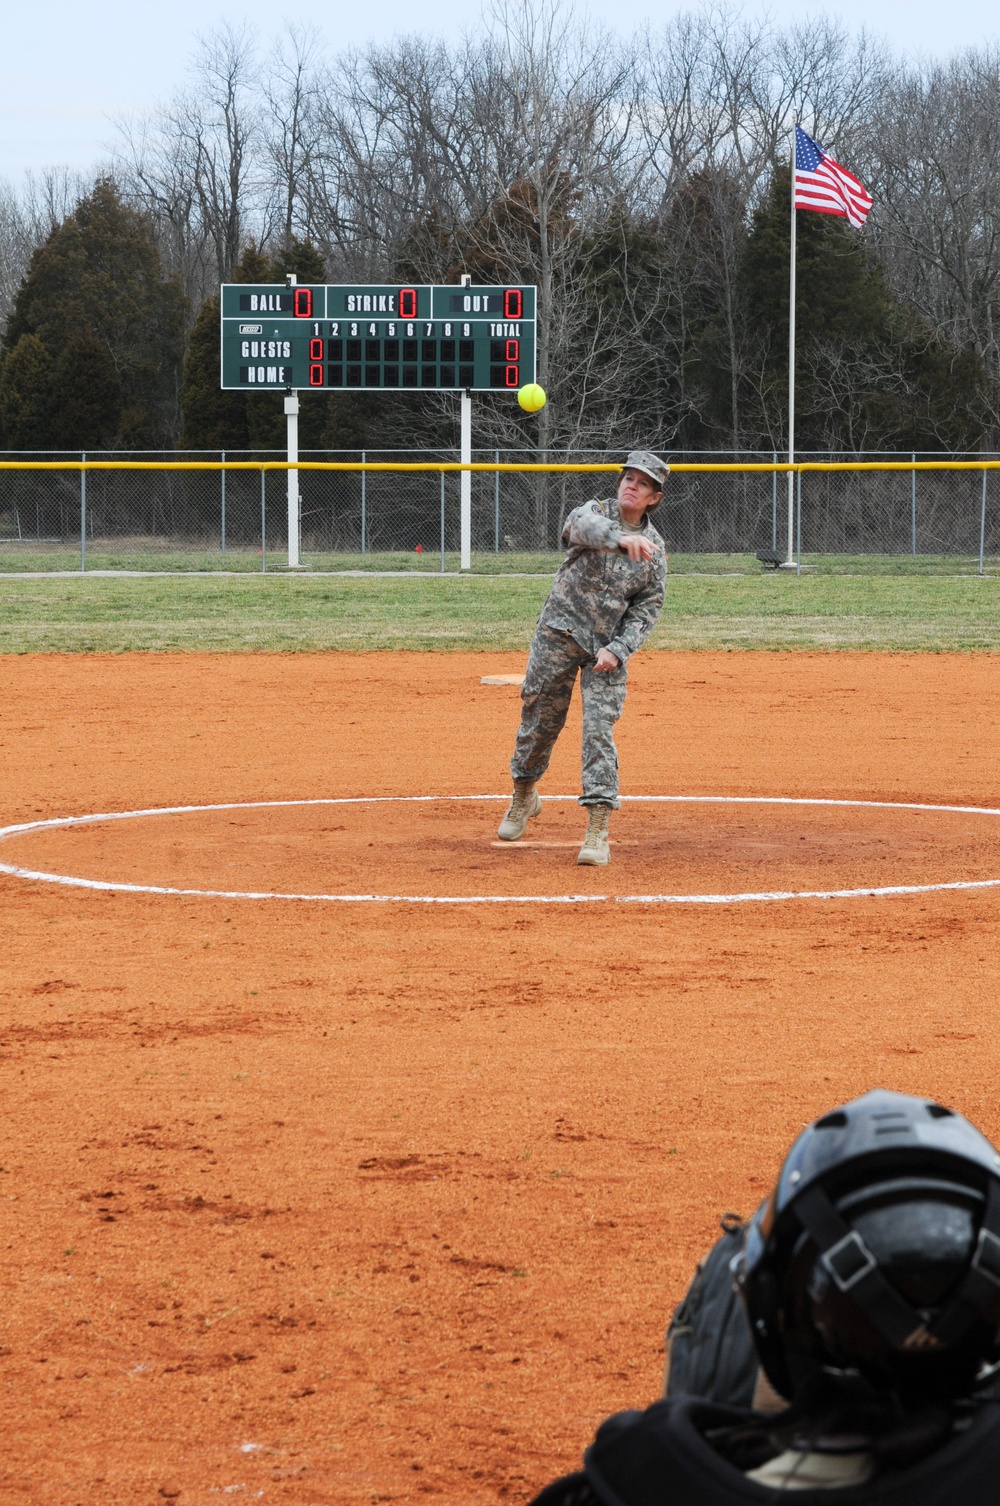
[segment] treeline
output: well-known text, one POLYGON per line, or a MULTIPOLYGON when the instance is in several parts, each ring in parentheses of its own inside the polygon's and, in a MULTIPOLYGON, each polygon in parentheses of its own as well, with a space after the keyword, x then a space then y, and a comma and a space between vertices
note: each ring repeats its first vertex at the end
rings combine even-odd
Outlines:
MULTIPOLYGON (((530 420, 506 397, 485 395, 477 402, 476 443, 562 451, 644 441, 672 449, 780 449, 786 444, 790 130, 794 118, 869 184, 877 202, 864 233, 820 215, 799 213, 797 442, 805 449, 965 449, 1000 441, 1000 56, 992 46, 945 62, 911 65, 828 21, 783 30, 712 6, 625 41, 589 29, 566 8, 542 1, 498 6, 486 28, 458 45, 411 36, 326 59, 318 37, 291 31, 263 52, 248 33, 224 30, 203 44, 189 88, 143 121, 122 123, 118 150, 92 185, 53 176, 0 198, 0 440, 6 448, 173 447, 267 448, 282 442, 280 398, 218 392, 218 283, 308 277, 336 281, 537 282, 540 295, 539 377, 551 401, 530 420)), ((455 444, 454 400, 428 394, 308 396, 303 399, 302 444, 366 448, 455 444)))

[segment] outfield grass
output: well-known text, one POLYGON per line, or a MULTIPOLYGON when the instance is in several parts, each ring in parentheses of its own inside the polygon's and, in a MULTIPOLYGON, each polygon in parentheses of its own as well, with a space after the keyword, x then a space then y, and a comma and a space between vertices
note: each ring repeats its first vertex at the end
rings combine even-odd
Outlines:
MULTIPOLYGON (((146 539, 113 542, 99 541, 87 547, 86 564, 87 571, 260 574, 264 562, 269 572, 285 570, 286 551, 276 545, 264 561, 259 548, 230 548, 223 554, 217 549, 156 547, 146 539)), ((301 555, 310 570, 317 572, 413 573, 442 572, 442 561, 439 551, 413 552, 324 553, 308 550, 301 555)), ((0 541, 0 574, 80 570, 80 547, 24 545, 11 546, 0 541)), ((545 553, 476 553, 473 557, 474 574, 552 574, 558 568, 563 552, 545 553)), ((456 552, 445 552, 443 574, 460 574, 460 555, 456 552)), ((739 568, 747 568, 747 560, 738 556, 719 557, 741 561, 739 568)))
MULTIPOLYGON (((109 541, 99 539, 88 544, 85 569, 90 572, 197 573, 260 574, 265 563, 268 571, 283 572, 286 554, 280 546, 270 547, 265 561, 258 546, 230 548, 223 555, 216 546, 177 546, 152 538, 132 538, 109 541)), ((807 572, 822 575, 952 576, 978 574, 977 556, 933 555, 822 554, 802 556, 807 572)), ((460 573, 459 553, 447 550, 443 558, 434 548, 421 552, 326 553, 304 548, 301 557, 313 573, 460 573)), ((76 572, 80 567, 79 546, 68 543, 39 544, 27 541, 21 545, 0 539, 0 576, 23 573, 76 572)), ((552 576, 563 558, 563 551, 473 551, 470 571, 477 575, 534 574, 552 576)), ((754 553, 672 553, 669 568, 674 575, 761 575, 761 567, 754 553)), ((990 557, 984 562, 988 573, 1000 572, 1000 558, 990 557)))
MULTIPOLYGON (((492 648, 500 650, 525 650, 551 578, 331 576, 257 575, 0 578, 0 652, 250 651, 492 648)), ((794 576, 766 573, 734 576, 672 575, 665 608, 652 640, 653 648, 952 650, 1000 651, 1000 578, 794 576)))

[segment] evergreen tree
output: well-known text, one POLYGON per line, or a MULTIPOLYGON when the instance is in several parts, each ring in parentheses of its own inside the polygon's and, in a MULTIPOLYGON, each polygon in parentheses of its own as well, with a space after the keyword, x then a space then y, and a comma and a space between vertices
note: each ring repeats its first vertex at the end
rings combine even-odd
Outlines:
MULTIPOLYGON (((836 217, 799 211, 797 221, 796 319, 796 441, 798 449, 961 448, 978 441, 986 373, 974 353, 952 348, 944 335, 922 324, 909 308, 894 299, 868 239, 836 217)), ((767 200, 755 214, 740 264, 741 293, 748 335, 743 383, 745 411, 756 414, 759 444, 781 446, 787 442, 787 389, 790 169, 786 166, 775 174, 767 200)))
POLYGON ((326 266, 322 255, 312 242, 293 237, 276 252, 271 260, 272 280, 284 283, 287 274, 294 273, 299 284, 324 284, 327 280, 326 266))
POLYGON ((662 338, 662 247, 655 222, 634 216, 624 202, 618 201, 578 240, 576 260, 566 268, 574 299, 561 314, 561 341, 568 351, 564 369, 549 379, 563 395, 560 428, 567 444, 601 448, 621 444, 623 433, 646 435, 649 443, 668 427, 676 376, 662 338))
POLYGON ((186 303, 178 280, 165 278, 149 220, 123 204, 113 181, 102 179, 32 257, 27 276, 17 292, 3 338, 0 360, 0 414, 4 415, 4 441, 11 446, 32 434, 31 442, 84 448, 161 447, 171 444, 176 432, 178 383, 186 303), (32 381, 36 383, 28 414, 24 406, 32 381), (44 352, 44 360, 36 348, 21 342, 36 340, 44 352), (36 387, 43 370, 49 373, 41 388, 36 387))
POLYGON ((739 287, 740 264, 746 240, 746 200, 740 184, 721 168, 691 173, 671 202, 662 239, 670 251, 664 277, 664 346, 673 355, 678 442, 693 449, 742 446, 744 426, 738 379, 746 327, 739 287))
POLYGON ((244 451, 249 448, 246 398, 243 393, 223 390, 220 384, 220 300, 217 294, 204 301, 189 337, 181 390, 182 446, 188 450, 244 451))
POLYGON ((0 380, 0 429, 6 446, 15 450, 43 450, 55 444, 51 428, 52 357, 39 338, 32 334, 22 334, 5 359, 0 380))
MULTIPOLYGON (((881 269, 869 254, 864 238, 844 221, 832 216, 797 210, 796 320, 799 334, 804 341, 821 340, 832 335, 848 338, 885 336, 891 330, 893 309, 881 269)), ((755 213, 742 260, 742 276, 745 295, 758 320, 768 328, 777 364, 787 349, 790 242, 789 202, 790 170, 785 165, 775 172, 767 199, 755 213)))
POLYGON ((135 435, 140 446, 148 438, 142 427, 145 415, 139 404, 133 404, 127 419, 125 413, 125 396, 108 349, 91 331, 82 330, 71 336, 57 357, 53 367, 51 425, 52 444, 58 449, 111 449, 128 447, 128 437, 135 435))
MULTIPOLYGON (((409 394, 340 391, 330 393, 326 408, 326 422, 322 435, 321 448, 333 450, 357 450, 406 447, 419 425, 415 417, 416 411, 425 416, 432 395, 420 393, 409 394)), ((424 439, 425 447, 434 442, 424 439)))
MULTIPOLYGON (((191 449, 278 451, 284 450, 287 436, 282 393, 223 391, 220 386, 220 326, 219 299, 217 294, 204 302, 190 336, 181 392, 184 447, 191 449)), ((233 281, 245 284, 284 284, 288 273, 294 273, 299 283, 325 283, 326 267, 320 252, 309 242, 293 238, 272 257, 251 241, 244 249, 233 274, 233 281)), ((328 401, 322 393, 300 393, 299 442, 301 450, 322 448, 328 420, 328 401)))
MULTIPOLYGON (((218 293, 205 300, 196 319, 189 338, 181 385, 182 445, 187 450, 211 450, 244 451, 251 448, 247 393, 221 389, 220 299, 218 293)), ((269 258, 251 241, 244 249, 233 275, 233 282, 252 284, 273 282, 273 268, 269 258)), ((273 394, 259 394, 259 400, 273 404, 277 401, 273 394)))

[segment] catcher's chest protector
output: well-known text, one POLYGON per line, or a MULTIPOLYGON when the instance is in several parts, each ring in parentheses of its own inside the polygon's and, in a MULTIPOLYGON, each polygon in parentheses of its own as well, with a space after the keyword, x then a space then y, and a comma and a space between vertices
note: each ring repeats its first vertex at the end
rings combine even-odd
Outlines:
MULTIPOLYGON (((707 1439, 718 1430, 744 1426, 753 1414, 690 1398, 657 1402, 643 1414, 625 1413, 603 1424, 585 1458, 585 1479, 600 1506, 735 1506, 785 1498, 785 1491, 775 1493, 743 1475, 716 1453, 707 1439)), ((923 1460, 905 1469, 888 1471, 868 1484, 838 1490, 808 1489, 789 1493, 789 1500, 808 1506, 833 1506, 833 1499, 886 1506, 997 1506, 1000 1463, 1000 1419, 995 1406, 985 1406, 966 1429, 923 1460)))
MULTIPOLYGON (((657 1402, 645 1412, 620 1413, 603 1423, 585 1457, 585 1470, 551 1483, 535 1499, 531 1506, 740 1506, 785 1498, 785 1491, 775 1492, 744 1476, 718 1454, 706 1439, 719 1431, 744 1426, 753 1418, 749 1412, 687 1397, 657 1402)), ((1000 1474, 1000 1415, 995 1405, 985 1405, 969 1426, 925 1459, 905 1469, 886 1472, 869 1483, 838 1490, 808 1489, 789 1493, 789 1499, 805 1506, 833 1506, 834 1500, 880 1506, 997 1506, 1000 1474)))

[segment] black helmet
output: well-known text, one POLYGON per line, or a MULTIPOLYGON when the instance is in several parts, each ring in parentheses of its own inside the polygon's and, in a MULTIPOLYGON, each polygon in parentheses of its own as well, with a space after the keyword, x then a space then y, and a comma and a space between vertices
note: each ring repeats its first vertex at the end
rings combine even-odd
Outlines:
POLYGON ((969 1393, 982 1366, 1000 1361, 1000 1153, 962 1116, 932 1101, 876 1089, 813 1122, 798 1138, 783 1164, 775 1190, 748 1224, 741 1253, 733 1260, 733 1275, 747 1310, 756 1350, 768 1379, 783 1396, 790 1398, 809 1376, 821 1368, 851 1369, 914 1400, 957 1398, 969 1393))

